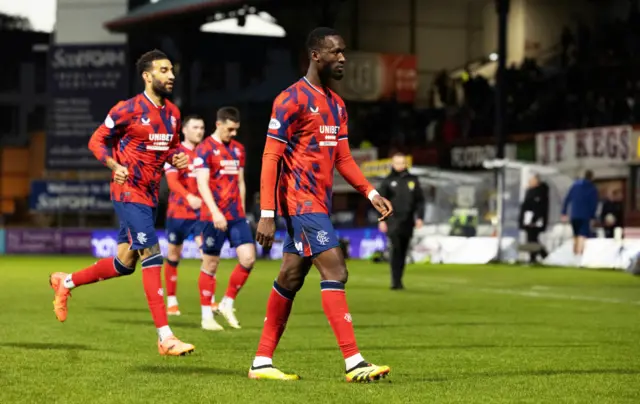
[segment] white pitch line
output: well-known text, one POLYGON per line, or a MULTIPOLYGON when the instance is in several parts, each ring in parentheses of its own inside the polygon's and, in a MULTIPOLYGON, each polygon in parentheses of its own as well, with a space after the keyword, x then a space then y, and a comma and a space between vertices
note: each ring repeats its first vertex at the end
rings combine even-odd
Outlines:
POLYGON ((583 295, 565 294, 545 292, 529 291, 524 291, 512 289, 484 288, 469 288, 472 290, 486 293, 499 294, 512 295, 537 298, 543 298, 567 300, 589 301, 603 303, 627 304, 640 306, 640 301, 631 301, 612 298, 606 298, 583 295))
MULTIPOLYGON (((538 285, 533 286, 531 291, 498 287, 475 287, 468 279, 462 278, 449 278, 436 277, 418 281, 412 280, 411 285, 422 287, 441 288, 451 288, 464 289, 476 292, 538 298, 580 301, 588 301, 601 303, 622 304, 640 306, 640 301, 632 301, 614 298, 599 297, 595 296, 557 293, 542 291, 545 287, 548 291, 549 287, 538 285)), ((382 284, 371 279, 357 277, 353 282, 361 283, 382 284)))

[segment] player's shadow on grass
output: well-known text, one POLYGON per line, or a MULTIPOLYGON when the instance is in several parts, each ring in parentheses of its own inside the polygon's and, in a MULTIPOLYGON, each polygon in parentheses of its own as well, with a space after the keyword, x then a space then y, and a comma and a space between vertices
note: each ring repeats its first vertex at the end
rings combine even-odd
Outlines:
POLYGON ((195 366, 161 366, 145 365, 133 368, 138 372, 154 374, 159 374, 182 375, 186 376, 201 375, 213 375, 236 376, 246 377, 246 370, 234 369, 225 369, 209 367, 195 366))
POLYGON ((398 381, 417 382, 449 382, 458 380, 482 378, 515 377, 531 376, 535 377, 556 376, 605 375, 640 375, 640 370, 624 369, 559 369, 557 370, 532 370, 516 371, 494 372, 484 372, 472 373, 449 377, 397 377, 398 381))
MULTIPOLYGON (((461 350, 484 349, 518 349, 527 348, 531 349, 546 348, 561 348, 565 349, 576 348, 594 347, 599 345, 580 344, 562 345, 563 344, 531 345, 523 345, 525 344, 513 345, 481 344, 457 345, 440 345, 418 344, 409 344, 405 345, 399 344, 387 345, 389 346, 369 345, 362 345, 361 348, 364 351, 398 351, 431 350, 461 350)), ((338 346, 314 346, 306 348, 288 348, 285 350, 289 352, 322 351, 338 351, 338 346)))
MULTIPOLYGON (((529 323, 521 322, 517 323, 509 322, 502 323, 486 322, 474 322, 442 323, 414 322, 416 323, 390 324, 357 324, 355 327, 356 330, 361 329, 382 329, 405 328, 413 328, 417 326, 440 327, 444 327, 448 326, 453 327, 472 327, 476 326, 495 327, 531 326, 536 326, 540 323, 529 323)), ((299 324, 291 323, 291 329, 322 329, 330 327, 326 324, 299 324)), ((243 327, 247 329, 255 328, 262 329, 262 325, 253 327, 251 326, 243 327)))
POLYGON ((92 307, 91 310, 106 312, 123 313, 149 313, 149 309, 147 308, 141 308, 121 307, 92 307))
POLYGON ((76 351, 80 350, 85 351, 90 351, 95 350, 89 346, 81 344, 52 343, 28 342, 2 342, 0 346, 4 347, 24 349, 35 350, 72 350, 76 351))
MULTIPOLYGON (((153 322, 151 319, 145 320, 125 319, 120 320, 111 320, 108 322, 115 324, 124 324, 145 326, 147 327, 151 324, 152 326, 153 322)), ((201 327, 200 321, 195 321, 191 322, 170 320, 170 326, 174 326, 176 327, 183 328, 200 329, 201 327)))

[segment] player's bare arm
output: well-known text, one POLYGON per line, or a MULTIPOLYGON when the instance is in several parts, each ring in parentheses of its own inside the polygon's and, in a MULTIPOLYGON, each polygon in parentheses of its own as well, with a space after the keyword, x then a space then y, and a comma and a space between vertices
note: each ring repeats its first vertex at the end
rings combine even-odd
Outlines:
POLYGON ((209 186, 210 171, 206 169, 197 169, 197 180, 198 190, 203 201, 211 213, 212 214, 212 218, 215 228, 223 231, 227 231, 227 221, 215 202, 213 195, 209 186))

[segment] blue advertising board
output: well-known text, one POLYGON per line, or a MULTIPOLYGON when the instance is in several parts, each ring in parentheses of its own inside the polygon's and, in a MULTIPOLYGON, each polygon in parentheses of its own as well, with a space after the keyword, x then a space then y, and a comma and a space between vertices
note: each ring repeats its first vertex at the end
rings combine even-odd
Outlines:
POLYGON ((112 202, 110 200, 110 183, 107 181, 54 181, 36 180, 31 182, 31 186, 29 198, 29 206, 31 211, 46 212, 81 212, 90 213, 109 212, 113 210, 112 202))
POLYGON ((48 90, 51 98, 46 133, 46 168, 50 170, 87 170, 100 169, 101 165, 91 154, 87 146, 91 135, 105 119, 110 109, 119 101, 127 98, 128 90, 128 72, 126 48, 124 44, 87 44, 85 45, 52 45, 49 52, 48 81, 48 90))

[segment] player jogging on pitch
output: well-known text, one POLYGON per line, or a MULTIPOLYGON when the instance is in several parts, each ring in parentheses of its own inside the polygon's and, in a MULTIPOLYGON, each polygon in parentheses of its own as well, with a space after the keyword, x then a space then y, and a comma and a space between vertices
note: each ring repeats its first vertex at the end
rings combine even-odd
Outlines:
POLYGON ((373 365, 365 361, 357 346, 345 293, 348 274, 344 258, 329 216, 331 205, 334 166, 349 183, 363 195, 369 198, 383 220, 393 213, 392 203, 380 196, 366 179, 351 155, 348 142, 347 114, 343 100, 327 86, 331 78, 338 80, 343 78, 345 42, 335 30, 328 28, 317 28, 308 35, 307 46, 310 63, 306 76, 284 91, 275 99, 262 162, 261 185, 261 216, 257 229, 257 241, 264 246, 270 246, 274 241, 276 200, 275 191, 277 186, 280 211, 286 222, 287 228, 283 249, 283 262, 269 298, 264 326, 256 355, 248 374, 251 379, 298 380, 299 375, 286 374, 273 366, 272 357, 285 328, 296 293, 300 290, 312 264, 320 271, 322 306, 335 335, 345 360, 346 380, 350 382, 368 382, 384 376, 390 372, 390 367, 373 365), (280 160, 283 164, 278 182, 277 176, 280 160))
POLYGON ((161 355, 180 356, 194 351, 195 347, 179 340, 174 336, 168 324, 163 294, 161 274, 163 261, 155 228, 155 222, 160 183, 164 164, 168 162, 179 169, 186 168, 188 157, 179 151, 180 111, 166 97, 171 94, 175 77, 172 64, 164 53, 154 50, 141 55, 136 66, 145 84, 144 92, 126 101, 119 102, 111 109, 104 122, 92 135, 89 146, 95 157, 112 170, 111 196, 120 224, 116 257, 101 259, 86 269, 70 274, 58 272, 50 275, 50 283, 54 291, 54 311, 58 321, 66 321, 68 299, 71 289, 103 280, 132 274, 138 261, 142 263, 142 279, 147 300, 158 333, 158 350, 161 355))
POLYGON ((196 177, 193 164, 196 157, 196 146, 202 141, 205 132, 204 121, 198 116, 193 115, 187 117, 183 120, 182 131, 184 138, 179 150, 189 157, 187 168, 180 170, 165 162, 165 174, 170 192, 167 214, 166 227, 166 232, 168 239, 168 251, 164 269, 166 290, 167 290, 167 315, 180 316, 180 312, 176 295, 177 285, 177 269, 181 256, 184 242, 191 234, 195 237, 197 244, 201 244, 201 236, 202 225, 200 219, 201 200, 198 193, 196 177))
POLYGON ((226 238, 236 250, 238 262, 231 275, 225 295, 217 307, 218 311, 232 328, 241 328, 234 312, 234 302, 240 290, 246 282, 254 265, 256 256, 255 246, 250 226, 245 216, 245 207, 246 191, 244 179, 245 153, 244 147, 234 139, 240 126, 240 115, 237 109, 232 107, 224 107, 217 111, 215 132, 201 143, 197 148, 197 157, 194 164, 197 175, 198 190, 203 201, 201 216, 203 223, 202 242, 203 261, 199 281, 202 316, 202 328, 209 330, 223 330, 213 317, 213 306, 215 302, 216 274, 220 259, 220 253, 226 238))

